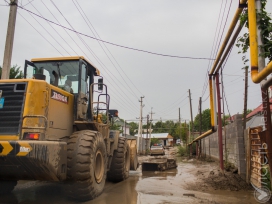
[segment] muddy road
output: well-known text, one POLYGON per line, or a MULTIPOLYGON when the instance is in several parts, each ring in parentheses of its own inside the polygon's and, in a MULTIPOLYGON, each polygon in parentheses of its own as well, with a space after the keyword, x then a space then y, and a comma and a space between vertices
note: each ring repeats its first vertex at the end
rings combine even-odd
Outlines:
MULTIPOLYGON (((243 203, 247 204, 252 203, 257 203, 253 196, 254 190, 245 185, 241 185, 241 181, 234 176, 233 179, 238 182, 231 181, 229 186, 227 182, 230 178, 222 176, 218 170, 218 165, 214 162, 210 163, 197 161, 192 159, 187 161, 177 157, 178 168, 160 172, 142 172, 140 168, 136 171, 131 171, 128 179, 119 183, 113 183, 107 182, 103 192, 99 197, 94 200, 83 203, 90 204, 147 204, 178 203, 176 204, 185 203, 243 203)), ((65 195, 61 184, 52 182, 30 181, 19 181, 19 183, 11 194, 0 196, 0 203, 40 204, 56 203, 60 204, 79 203, 79 202, 68 200, 65 195)))

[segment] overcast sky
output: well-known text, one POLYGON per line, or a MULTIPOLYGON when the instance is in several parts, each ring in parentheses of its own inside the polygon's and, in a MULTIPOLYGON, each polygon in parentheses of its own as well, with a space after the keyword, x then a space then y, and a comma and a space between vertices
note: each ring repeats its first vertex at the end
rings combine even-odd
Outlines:
MULTIPOLYGON (((116 44, 132 48, 168 55, 196 58, 215 58, 214 51, 218 49, 218 41, 222 43, 238 5, 238 1, 202 0, 174 0, 170 1, 162 0, 140 0, 136 1, 126 0, 116 0, 112 1, 106 0, 61 0, 57 1, 45 0, 19 0, 19 4, 29 11, 18 8, 12 59, 11 65, 24 66, 24 60, 39 57, 73 56, 77 55, 84 56, 100 70, 108 87, 111 98, 110 109, 118 109, 120 117, 127 120, 135 120, 140 114, 140 97, 145 96, 142 101, 145 105, 143 109, 143 116, 148 115, 153 107, 153 121, 172 119, 178 120, 178 111, 180 107, 182 120, 190 119, 188 91, 190 88, 192 95, 193 116, 197 116, 198 110, 199 96, 204 100, 208 98, 208 89, 203 93, 203 87, 207 80, 207 73, 213 62, 206 59, 190 59, 159 56, 107 44, 100 43, 92 38, 84 36, 79 36, 72 32, 29 13, 30 11, 58 24, 75 30, 85 35, 98 38, 116 44)), ((238 49, 234 47, 224 68, 223 74, 227 104, 231 115, 243 112, 244 88, 244 73, 242 60, 242 55, 238 54, 238 49)), ((0 0, 0 6, 0 64, 2 65, 9 11, 9 7, 5 0, 0 0)), ((252 83, 249 78, 249 86, 248 109, 253 109, 261 103, 260 85, 252 83)), ((203 110, 209 107, 209 99, 203 102, 203 110)), ((267 5, 267 11, 272 13, 272 6, 270 1, 267 5)), ((227 105, 225 101, 225 111, 228 115, 227 105)))

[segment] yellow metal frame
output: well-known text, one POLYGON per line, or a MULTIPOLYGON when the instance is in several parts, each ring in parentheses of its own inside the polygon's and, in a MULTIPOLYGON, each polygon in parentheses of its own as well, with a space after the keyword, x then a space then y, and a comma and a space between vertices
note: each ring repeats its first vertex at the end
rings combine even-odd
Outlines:
POLYGON ((35 58, 31 59, 31 62, 35 62, 50 61, 62 61, 77 60, 81 59, 85 61, 95 69, 96 69, 96 72, 97 76, 100 76, 100 72, 98 68, 95 67, 92 63, 82 56, 72 56, 68 57, 60 57, 44 58, 35 58))
MULTIPOLYGON (((237 8, 237 9, 234 16, 232 21, 225 38, 221 46, 215 62, 214 63, 212 69, 210 70, 209 74, 213 74, 217 65, 218 64, 225 49, 235 27, 243 10, 243 8, 237 8)), ((244 4, 248 1, 246 0, 240 0, 240 4, 244 4)))
POLYGON ((1 135, 0 140, 1 141, 6 141, 15 140, 19 140, 19 136, 17 136, 11 135, 13 136, 9 135, 1 135))
POLYGON ((250 50, 251 70, 251 78, 254 83, 259 83, 263 80, 271 73, 272 73, 272 62, 269 63, 263 70, 259 72, 258 69, 258 49, 257 34, 257 30, 256 13, 255 0, 248 0, 248 16, 249 26, 250 50))
POLYGON ((214 101, 213 88, 212 75, 210 75, 209 78, 209 86, 210 98, 210 102, 211 118, 211 126, 214 127, 215 123, 215 119, 214 114, 215 116, 214 111, 214 101))

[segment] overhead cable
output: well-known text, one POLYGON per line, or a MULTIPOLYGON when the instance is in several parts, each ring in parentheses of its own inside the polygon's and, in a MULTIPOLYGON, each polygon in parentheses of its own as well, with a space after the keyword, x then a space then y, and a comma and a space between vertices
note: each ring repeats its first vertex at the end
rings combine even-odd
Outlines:
POLYGON ((56 25, 73 32, 80 35, 96 40, 109 44, 115 46, 123 48, 132 50, 146 53, 161 56, 165 57, 178 58, 185 59, 202 60, 216 60, 214 59, 202 57, 194 57, 180 56, 172 55, 157 53, 140 49, 130 47, 121 45, 107 41, 99 39, 89 35, 79 32, 75 30, 62 25, 45 18, 31 11, 20 6, 17 7, 21 9, 33 14, 34 15, 47 21, 51 23, 56 25))

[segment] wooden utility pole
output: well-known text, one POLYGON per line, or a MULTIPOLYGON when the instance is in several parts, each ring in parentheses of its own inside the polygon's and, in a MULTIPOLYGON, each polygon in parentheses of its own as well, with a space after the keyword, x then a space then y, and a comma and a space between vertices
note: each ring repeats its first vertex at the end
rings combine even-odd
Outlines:
POLYGON ((150 120, 150 128, 149 135, 149 139, 151 139, 151 134, 152 124, 153 118, 152 120, 153 116, 152 118, 153 114, 155 114, 152 110, 153 109, 151 106, 151 110, 150 114, 151 115, 150 120))
MULTIPOLYGON (((199 101, 199 121, 200 119, 199 124, 199 135, 203 134, 202 133, 202 99, 200 96, 199 101)), ((199 157, 201 155, 202 141, 203 140, 199 140, 199 157)))
POLYGON ((140 154, 142 151, 142 116, 143 100, 144 96, 139 97, 142 99, 140 101, 139 99, 140 105, 140 118, 138 130, 137 145, 137 150, 140 154))
POLYGON ((189 99, 190 107, 191 121, 191 125, 192 133, 194 131, 193 118, 192 109, 191 96, 191 95, 190 88, 188 92, 189 92, 189 99))
POLYGON ((199 121, 200 119, 199 128, 199 135, 203 134, 202 133, 202 99, 200 96, 199 101, 199 121))
POLYGON ((245 69, 245 84, 244 99, 244 107, 243 122, 243 130, 247 129, 246 128, 246 122, 247 110, 247 106, 248 90, 248 66, 246 66, 245 69))
POLYGON ((1 79, 9 79, 9 77, 11 62, 12 53, 14 38, 15 28, 17 9, 17 4, 18 0, 11 0, 10 3, 10 9, 8 26, 7 31, 5 48, 3 61, 2 74, 1 79))
POLYGON ((216 80, 216 89, 217 93, 218 115, 218 127, 217 131, 218 137, 219 155, 220 167, 222 171, 224 171, 224 167, 223 154, 223 150, 222 133, 222 126, 221 109, 221 99, 220 88, 219 75, 217 72, 215 76, 216 80))
POLYGON ((181 120, 180 111, 180 107, 179 109, 179 129, 180 129, 179 133, 180 143, 181 141, 181 134, 182 136, 181 131, 181 120))

